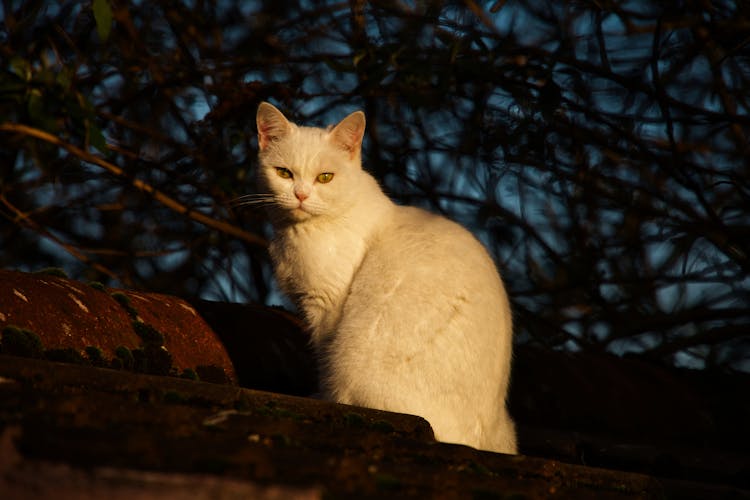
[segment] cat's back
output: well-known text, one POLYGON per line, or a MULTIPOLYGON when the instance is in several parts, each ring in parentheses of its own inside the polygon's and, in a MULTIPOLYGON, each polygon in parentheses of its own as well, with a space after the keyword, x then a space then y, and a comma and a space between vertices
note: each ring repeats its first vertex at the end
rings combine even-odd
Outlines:
POLYGON ((349 312, 363 321, 380 311, 408 324, 417 325, 455 321, 463 325, 460 329, 491 326, 486 335, 494 335, 491 331, 510 329, 510 320, 506 293, 494 262, 482 244, 467 230, 460 225, 446 218, 415 207, 395 206, 391 212, 373 233, 364 257, 352 280, 347 307, 349 312))
POLYGON ((380 226, 371 243, 369 252, 372 259, 382 259, 384 268, 393 268, 396 273, 409 274, 413 273, 418 274, 423 273, 435 277, 463 279, 470 281, 488 281, 499 286, 499 279, 495 265, 485 248, 467 229, 448 219, 416 207, 406 206, 395 206, 388 219, 380 226), (462 271, 467 272, 461 277, 455 274, 462 271))

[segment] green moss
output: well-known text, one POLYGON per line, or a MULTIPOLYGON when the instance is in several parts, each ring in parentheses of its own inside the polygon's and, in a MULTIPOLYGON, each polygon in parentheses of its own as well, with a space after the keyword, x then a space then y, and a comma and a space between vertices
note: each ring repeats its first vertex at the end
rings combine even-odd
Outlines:
POLYGON ((109 365, 108 361, 105 359, 103 351, 99 348, 94 346, 86 346, 84 350, 85 350, 86 356, 88 360, 93 366, 100 367, 105 367, 109 365))
POLYGON ((351 428, 362 428, 366 427, 366 422, 364 418, 360 414, 356 413, 348 413, 343 416, 345 425, 351 428))
POLYGON ((13 325, 9 325, 4 327, 1 333, 0 352, 11 355, 40 359, 44 357, 44 348, 40 337, 33 332, 13 325))
POLYGON ((150 345, 144 346, 144 351, 149 361, 149 370, 147 373, 155 375, 169 375, 171 372, 173 360, 171 353, 169 353, 167 349, 162 346, 150 345))
POLYGON ((132 350, 132 354, 134 359, 134 371, 147 374, 164 376, 170 374, 172 367, 172 355, 162 346, 157 346, 152 344, 148 344, 139 349, 132 350))
POLYGON ((277 418, 292 419, 296 421, 300 421, 304 419, 304 415, 290 410, 286 408, 278 407, 274 401, 269 401, 262 406, 255 408, 256 413, 277 418))
POLYGON ((390 423, 386 421, 382 420, 378 420, 371 424, 371 429, 385 433, 395 432, 394 426, 390 423))
POLYGON ((138 316, 137 312, 131 304, 130 298, 125 294, 121 292, 112 292, 111 297, 117 301, 130 316, 134 319, 138 316))
POLYGON ((105 286, 100 282, 96 281, 92 281, 88 283, 88 287, 89 286, 99 291, 105 292, 106 291, 105 286))
POLYGON ((120 345, 115 350, 115 356, 120 362, 123 368, 127 370, 134 370, 135 364, 135 359, 133 354, 131 350, 127 347, 120 345))
POLYGON ((198 375, 195 370, 186 367, 180 375, 180 379, 181 378, 198 381, 200 379, 198 375))
POLYGON ((196 371, 201 381, 219 384, 225 384, 230 381, 224 370, 218 366, 212 365, 200 365, 196 367, 196 371))
POLYGON ((483 465, 473 461, 469 461, 466 465, 465 470, 482 475, 492 475, 492 472, 483 465))
POLYGON ((34 274, 38 275, 42 275, 53 276, 63 278, 68 278, 67 273, 63 269, 56 267, 48 267, 35 271, 34 274))
POLYGON ((132 325, 135 332, 141 339, 145 347, 146 346, 163 346, 165 342, 165 338, 164 335, 153 327, 141 321, 133 321, 132 325))
POLYGON ((111 292, 111 297, 117 301, 120 305, 125 306, 130 306, 130 298, 125 294, 121 292, 113 292, 112 294, 111 292))
POLYGON ((44 351, 44 358, 50 361, 80 364, 85 364, 86 360, 76 349, 71 348, 64 348, 48 349, 44 351))
POLYGON ((233 406, 235 410, 240 411, 246 411, 251 410, 252 406, 248 398, 243 393, 239 399, 234 402, 233 406))
POLYGON ((147 373, 148 366, 147 360, 144 353, 142 349, 132 349, 131 353, 133 357, 133 366, 132 370, 136 372, 143 373, 147 373))

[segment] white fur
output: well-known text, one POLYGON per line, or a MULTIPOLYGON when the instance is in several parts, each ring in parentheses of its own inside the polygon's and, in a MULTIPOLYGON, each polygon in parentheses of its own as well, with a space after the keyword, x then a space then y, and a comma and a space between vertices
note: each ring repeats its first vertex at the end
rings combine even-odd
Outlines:
POLYGON ((516 453, 515 429, 505 404, 510 372, 512 344, 511 312, 506 294, 494 263, 482 245, 469 232, 456 223, 417 208, 398 206, 385 196, 375 180, 361 168, 360 149, 365 122, 363 113, 354 113, 329 130, 297 126, 287 121, 277 109, 264 102, 257 111, 261 186, 272 195, 271 214, 276 233, 270 249, 280 287, 295 300, 305 316, 319 359, 322 394, 338 402, 419 415, 430 421, 437 439, 505 453, 516 453), (330 183, 317 182, 317 175, 325 172, 335 174, 330 183), (292 173, 293 178, 282 178, 277 171, 280 166, 292 173))

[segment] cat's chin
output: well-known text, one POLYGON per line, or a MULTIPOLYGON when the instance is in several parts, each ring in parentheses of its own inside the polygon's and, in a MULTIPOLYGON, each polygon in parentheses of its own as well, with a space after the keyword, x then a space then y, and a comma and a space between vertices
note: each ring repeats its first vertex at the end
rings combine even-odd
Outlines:
POLYGON ((292 209, 286 211, 288 218, 295 222, 298 222, 302 221, 307 220, 313 217, 315 215, 301 207, 296 208, 292 209))

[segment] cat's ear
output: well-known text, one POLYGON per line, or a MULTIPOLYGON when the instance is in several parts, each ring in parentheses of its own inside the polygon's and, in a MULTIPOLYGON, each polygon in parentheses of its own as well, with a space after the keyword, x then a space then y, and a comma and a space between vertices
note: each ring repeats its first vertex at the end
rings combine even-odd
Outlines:
POLYGON ((257 109, 256 120, 259 146, 260 150, 265 149, 269 143, 286 135, 292 128, 290 123, 279 110, 268 102, 262 102, 257 109))
POLYGON ((330 132, 333 143, 350 153, 351 160, 359 155, 365 128, 365 117, 364 113, 360 111, 356 111, 345 118, 334 127, 330 132))

